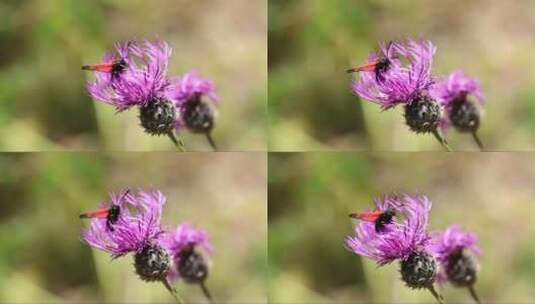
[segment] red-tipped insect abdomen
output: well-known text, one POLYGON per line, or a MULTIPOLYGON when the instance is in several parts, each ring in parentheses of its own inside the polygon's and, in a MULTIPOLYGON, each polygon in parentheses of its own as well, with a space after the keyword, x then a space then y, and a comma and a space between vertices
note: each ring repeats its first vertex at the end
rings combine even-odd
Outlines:
POLYGON ((352 218, 370 222, 375 222, 382 214, 382 212, 378 210, 374 211, 361 213, 353 213, 349 215, 352 218))
POLYGON ((114 64, 112 63, 108 63, 110 64, 102 64, 90 65, 86 65, 82 66, 82 70, 97 71, 99 72, 110 73, 114 70, 113 69, 114 64))
POLYGON ((368 222, 375 223, 375 227, 377 232, 381 232, 388 224, 392 223, 393 219, 396 214, 394 210, 389 210, 383 211, 375 210, 371 212, 359 213, 351 213, 349 216, 356 219, 368 222))
POLYGON ((109 214, 110 208, 105 208, 107 209, 102 209, 97 211, 91 212, 82 213, 79 217, 82 219, 89 218, 107 218, 108 214, 109 214))
POLYGON ((371 63, 367 64, 357 67, 349 69, 345 72, 349 73, 360 72, 366 71, 371 72, 375 71, 378 64, 378 62, 374 62, 376 63, 371 63))

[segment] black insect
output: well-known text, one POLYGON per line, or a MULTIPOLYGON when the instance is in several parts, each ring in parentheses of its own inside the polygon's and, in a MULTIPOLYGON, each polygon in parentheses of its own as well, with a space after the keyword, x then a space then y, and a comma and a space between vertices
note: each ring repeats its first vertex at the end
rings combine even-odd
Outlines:
MULTIPOLYGON (((101 209, 96 211, 83 213, 79 216, 81 219, 88 218, 97 218, 106 219, 106 226, 110 231, 114 231, 113 225, 118 221, 121 211, 121 207, 118 205, 113 205, 110 207, 101 209)), ((129 193, 128 189, 122 196, 120 200, 124 199, 124 197, 129 193)))
POLYGON ((387 209, 386 211, 375 210, 370 212, 360 213, 353 213, 349 215, 350 217, 369 222, 373 222, 375 224, 375 228, 376 232, 381 232, 385 230, 386 225, 391 224, 396 214, 395 210, 391 209, 387 209))
POLYGON ((119 60, 117 60, 111 63, 102 64, 90 65, 86 65, 82 66, 82 70, 96 71, 106 73, 110 73, 112 77, 112 78, 116 78, 126 70, 127 66, 127 65, 126 61, 122 58, 119 60))
MULTIPOLYGON (((392 60, 388 57, 383 57, 374 62, 372 62, 353 68, 347 70, 348 73, 359 72, 374 72, 375 76, 377 82, 381 82, 385 80, 384 75, 390 68, 392 64, 392 60)), ((392 46, 392 42, 389 42, 387 49, 387 55, 392 46)), ((397 58, 396 55, 391 58, 397 58)))

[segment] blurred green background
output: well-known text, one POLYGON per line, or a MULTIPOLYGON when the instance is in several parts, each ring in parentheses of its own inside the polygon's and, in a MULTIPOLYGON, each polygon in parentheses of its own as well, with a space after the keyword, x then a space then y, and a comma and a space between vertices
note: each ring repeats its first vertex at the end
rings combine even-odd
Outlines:
MULTIPOLYGON (((151 189, 160 189, 167 197, 162 224, 172 229, 180 223, 188 222, 208 232, 216 250, 211 259, 212 267, 207 283, 216 301, 235 303, 266 303, 267 209, 266 205, 267 185, 267 157, 259 153, 208 153, 185 154, 163 153, 93 154, 52 152, 48 153, 36 153, 0 154, 0 270, 0 303, 75 303, 88 302, 111 303, 174 303, 173 299, 161 283, 147 283, 139 280, 133 269, 133 257, 129 255, 112 261, 109 255, 91 248, 80 240, 80 233, 89 223, 77 217, 81 212, 95 210, 100 202, 108 200, 110 191, 116 192, 125 187, 151 189)), ((199 286, 177 283, 178 291, 187 303, 206 303, 199 286)))
MULTIPOLYGON (((175 148, 167 137, 152 137, 144 133, 139 123, 137 110, 131 110, 116 116, 113 107, 91 100, 85 90, 85 83, 94 76, 80 69, 82 64, 92 64, 100 62, 105 52, 112 50, 116 42, 159 38, 168 42, 173 49, 169 72, 174 77, 196 68, 202 75, 215 81, 222 100, 214 133, 214 137, 220 149, 225 151, 266 150, 267 54, 267 6, 266 1, 228 0, 0 0, 0 151, 97 150, 171 150, 175 148)), ((211 150, 204 137, 186 134, 184 138, 188 150, 211 150)))
MULTIPOLYGON (((473 0, 469 1, 458 0, 440 1, 416 0, 412 1, 398 0, 269 0, 268 44, 269 80, 269 143, 271 150, 284 151, 357 149, 362 150, 443 150, 432 136, 417 135, 410 132, 405 124, 401 108, 384 112, 376 105, 359 99, 350 92, 350 76, 344 72, 349 67, 365 63, 370 52, 376 50, 378 42, 421 37, 432 40, 438 47, 434 68, 434 74, 444 75, 461 68, 470 76, 480 79, 487 102, 479 134, 489 150, 533 150, 535 146, 535 88, 535 61, 532 54, 535 47, 534 1, 473 0)), ((454 150, 472 150, 477 149, 470 136, 453 132, 447 136, 454 150)))
MULTIPOLYGON (((429 292, 410 290, 401 282, 397 262, 379 269, 370 259, 363 259, 344 248, 344 237, 353 234, 355 221, 347 217, 349 213, 373 209, 373 198, 393 192, 426 194, 434 204, 430 217, 430 231, 442 230, 455 223, 477 234, 484 253, 476 286, 483 303, 535 303, 535 243, 535 216, 533 211, 535 170, 535 155, 518 153, 374 153, 376 154, 332 152, 301 154, 289 153, 269 155, 269 230, 269 263, 270 275, 269 298, 274 303, 436 303, 429 292)), ((466 289, 457 289, 448 285, 442 290, 446 303, 473 303, 466 289)))

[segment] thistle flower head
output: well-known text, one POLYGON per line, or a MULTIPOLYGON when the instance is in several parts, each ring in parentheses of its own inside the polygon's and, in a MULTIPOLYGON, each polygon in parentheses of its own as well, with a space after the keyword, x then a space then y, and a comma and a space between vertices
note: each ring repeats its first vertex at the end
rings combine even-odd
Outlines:
POLYGON ((117 55, 107 54, 104 58, 104 63, 96 65, 85 65, 82 69, 96 72, 95 81, 88 84, 87 89, 90 95, 95 99, 115 107, 118 112, 124 111, 134 107, 138 107, 141 126, 151 135, 167 135, 180 150, 184 150, 182 142, 176 138, 174 132, 186 126, 192 133, 204 133, 212 147, 216 149, 211 133, 214 126, 216 114, 215 107, 219 99, 215 91, 215 87, 212 81, 200 77, 196 71, 190 72, 178 79, 173 80, 167 75, 168 69, 168 64, 172 51, 167 43, 159 41, 153 43, 146 40, 144 43, 130 42, 117 46, 117 55))
POLYGON ((213 253, 213 247, 206 232, 201 230, 196 229, 191 225, 186 223, 179 225, 173 232, 167 232, 162 239, 162 245, 169 251, 174 263, 174 266, 169 273, 169 280, 175 281, 181 278, 190 283, 202 283, 208 274, 208 265, 203 255, 201 255, 200 250, 210 255, 213 253))
POLYGON ((95 218, 91 219, 90 228, 82 232, 82 239, 92 247, 101 250, 110 254, 115 258, 131 253, 135 253, 143 251, 143 249, 158 243, 162 233, 161 225, 160 224, 163 207, 166 201, 165 195, 158 191, 153 191, 145 192, 140 190, 135 193, 130 193, 118 195, 110 194, 112 204, 120 207, 120 213, 113 226, 113 230, 109 230, 106 218, 95 218))
MULTIPOLYGON (((167 99, 169 84, 167 77, 168 62, 172 51, 166 42, 156 42, 152 43, 146 40, 143 44, 131 41, 124 44, 117 45, 117 49, 120 59, 124 61, 124 71, 117 77, 113 77, 113 73, 106 73, 96 72, 95 81, 88 84, 87 88, 90 95, 95 99, 114 106, 119 111, 124 111, 134 106, 145 107, 151 103, 159 99, 167 99)), ((108 53, 104 59, 104 63, 110 63, 118 58, 108 53)))
POLYGON ((195 133, 209 133, 213 127, 216 114, 214 106, 218 105, 220 99, 216 92, 215 84, 210 80, 202 78, 197 71, 192 71, 173 82, 172 88, 170 96, 179 110, 179 116, 175 128, 179 130, 184 127, 195 133))
POLYGON ((361 221, 355 228, 355 236, 346 238, 345 247, 356 254, 367 257, 375 261, 380 266, 390 263, 396 260, 406 260, 414 253, 424 250, 428 246, 430 238, 427 232, 428 217, 431 207, 431 202, 424 196, 413 196, 406 195, 402 196, 389 197, 376 201, 377 208, 381 210, 393 209, 400 215, 401 219, 397 219, 383 231, 378 232, 375 228, 374 223, 361 221))
POLYGON ((477 264, 478 260, 482 253, 478 245, 478 240, 475 234, 463 231, 459 226, 453 225, 443 232, 434 235, 430 247, 442 267, 438 276, 438 281, 442 283, 449 281, 457 285, 468 285, 473 284, 476 278, 477 264))
POLYGON ((190 71, 180 78, 174 81, 172 91, 170 92, 170 96, 178 107, 182 106, 189 102, 193 102, 201 96, 206 96, 211 102, 218 103, 220 99, 216 92, 216 88, 214 82, 204 78, 196 71, 190 71))
POLYGON ((433 89, 433 95, 443 106, 448 107, 457 102, 462 102, 469 96, 473 96, 478 103, 482 104, 484 103, 484 99, 479 82, 476 79, 466 76, 463 71, 457 71, 450 74, 448 77, 437 82, 433 89))
MULTIPOLYGON (((375 73, 360 73, 360 80, 352 82, 352 89, 353 93, 365 99, 378 104, 385 110, 401 104, 409 104, 417 100, 426 95, 428 90, 434 82, 432 75, 432 66, 436 48, 430 41, 416 41, 410 40, 403 43, 391 43, 386 46, 383 44, 381 47, 382 55, 390 61, 390 66, 381 77, 377 77, 377 70, 374 70, 375 73), (406 59, 409 64, 403 64, 399 59, 406 59)), ((369 61, 374 62, 380 57, 372 53, 369 61)))
POLYGON ((469 132, 473 132, 478 129, 480 122, 480 106, 484 104, 484 99, 479 82, 475 79, 468 77, 461 71, 456 71, 440 81, 433 87, 432 94, 443 106, 446 111, 446 116, 444 114, 440 123, 442 129, 446 131, 453 125, 460 131, 469 132))

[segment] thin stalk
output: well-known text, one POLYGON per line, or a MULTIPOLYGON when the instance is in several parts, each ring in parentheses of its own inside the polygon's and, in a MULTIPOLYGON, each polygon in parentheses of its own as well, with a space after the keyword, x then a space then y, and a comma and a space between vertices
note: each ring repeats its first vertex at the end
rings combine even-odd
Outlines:
POLYGON ((209 303, 213 303, 213 301, 211 295, 204 282, 202 282, 199 284, 203 292, 203 293, 207 299, 208 299, 209 303))
POLYGON ((163 279, 162 282, 166 288, 172 295, 177 303, 180 304, 185 304, 185 303, 181 297, 179 295, 176 290, 171 286, 167 280, 168 279, 163 279))
POLYGON ((452 152, 452 150, 449 145, 445 138, 440 135, 438 131, 438 130, 434 129, 436 130, 432 131, 432 132, 434 136, 439 142, 448 152, 452 152))
POLYGON ((475 301, 476 303, 481 304, 481 302, 475 290, 473 285, 471 285, 467 288, 469 288, 469 291, 472 297, 475 301))
POLYGON ((210 145, 214 151, 217 151, 217 147, 210 132, 208 132, 207 134, 206 132, 206 137, 210 145))
POLYGON ((428 289, 432 294, 435 298, 439 304, 444 304, 442 296, 435 290, 433 285, 432 284, 427 287, 428 289))
POLYGON ((481 151, 485 150, 484 149, 483 143, 481 141, 476 132, 475 130, 473 133, 472 131, 472 136, 474 140, 478 146, 481 151))
POLYGON ((167 134, 176 147, 180 152, 186 152, 186 150, 183 142, 181 138, 179 136, 177 140, 177 138, 172 131, 169 131, 167 134))

